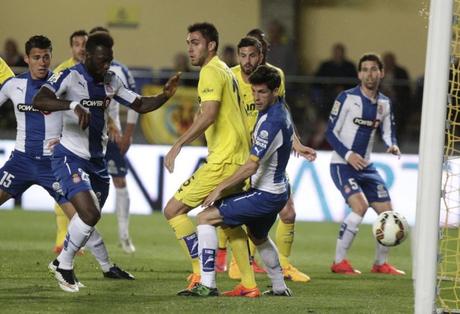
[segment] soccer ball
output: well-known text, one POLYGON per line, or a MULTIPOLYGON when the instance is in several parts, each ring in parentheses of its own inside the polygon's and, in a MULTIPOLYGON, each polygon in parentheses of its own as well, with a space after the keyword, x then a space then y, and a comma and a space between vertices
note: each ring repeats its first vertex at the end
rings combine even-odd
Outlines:
POLYGON ((385 246, 394 246, 398 245, 403 242, 406 238, 409 232, 409 227, 407 222, 405 218, 400 214, 396 212, 392 211, 387 211, 380 214, 377 218, 373 225, 372 231, 374 236, 379 243, 385 246))

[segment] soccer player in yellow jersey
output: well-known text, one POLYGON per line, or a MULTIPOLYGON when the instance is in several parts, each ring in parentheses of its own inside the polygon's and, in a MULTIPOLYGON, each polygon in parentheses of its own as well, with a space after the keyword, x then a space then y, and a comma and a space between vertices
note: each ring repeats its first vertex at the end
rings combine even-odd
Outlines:
POLYGON ((72 57, 66 60, 56 67, 53 72, 56 73, 60 72, 75 65, 84 61, 85 55, 86 50, 85 49, 86 42, 88 39, 88 33, 84 30, 79 30, 72 33, 70 37, 70 44, 72 55, 72 57))
MULTIPOLYGON (((251 86, 248 81, 249 75, 261 64, 265 64, 276 69, 279 72, 282 79, 279 91, 279 96, 284 98, 285 94, 284 75, 282 70, 265 62, 265 57, 268 46, 260 30, 253 30, 247 35, 253 35, 248 37, 243 38, 238 45, 238 56, 240 64, 232 68, 240 86, 240 95, 242 99, 242 104, 249 128, 251 133, 257 118, 257 110, 255 109, 253 96, 251 90, 251 86)), ((302 282, 306 282, 310 281, 309 276, 301 272, 291 264, 288 258, 290 254, 294 238, 295 215, 295 210, 292 197, 290 197, 287 204, 279 214, 280 219, 277 226, 276 235, 276 244, 279 250, 280 262, 285 278, 295 281, 302 282)), ((316 157, 316 152, 312 149, 301 144, 297 136, 294 136, 294 150, 308 160, 313 161, 316 157)), ((239 278, 239 271, 235 261, 233 259, 229 271, 229 276, 235 279, 239 278)), ((219 240, 219 247, 225 247, 225 241, 219 240)), ((255 250, 254 244, 250 243, 252 255, 255 250)), ((220 255, 226 255, 219 251, 220 255)), ((218 260, 223 258, 218 256, 218 260)))
MULTIPOLYGON (((207 23, 199 23, 189 26, 187 38, 188 52, 192 65, 201 67, 198 86, 200 109, 192 125, 174 144, 165 159, 165 166, 171 173, 174 169, 174 162, 183 145, 189 143, 204 133, 206 138, 209 153, 206 162, 183 184, 169 201, 164 209, 164 214, 175 233, 176 237, 188 256, 192 259, 193 273, 189 277, 189 286, 177 294, 181 295, 200 282, 200 265, 198 257, 198 246, 196 228, 187 214, 190 210, 201 205, 208 195, 224 180, 232 175, 239 167, 245 163, 249 155, 250 141, 249 135, 238 99, 238 85, 230 69, 217 57, 218 41, 218 33, 214 25, 207 23)), ((240 227, 225 230, 236 259, 239 263, 241 272, 241 284, 244 288, 243 295, 253 297, 261 294, 255 283, 254 274, 249 264, 249 257, 247 243, 247 233, 240 227)), ((241 191, 244 185, 240 184, 225 192, 227 196, 241 191)))
MULTIPOLYGON (((84 62, 86 51, 85 46, 88 39, 88 33, 84 30, 77 30, 71 34, 70 38, 69 38, 72 55, 72 57, 66 60, 57 66, 53 71, 54 73, 58 73, 79 63, 84 62)), ((63 245, 67 232, 67 228, 69 223, 69 219, 60 206, 56 203, 54 207, 55 212, 56 216, 56 223, 57 227, 55 245, 53 251, 58 255, 62 249, 63 245)))
POLYGON ((14 76, 14 74, 5 61, 0 57, 0 86, 9 78, 14 76))

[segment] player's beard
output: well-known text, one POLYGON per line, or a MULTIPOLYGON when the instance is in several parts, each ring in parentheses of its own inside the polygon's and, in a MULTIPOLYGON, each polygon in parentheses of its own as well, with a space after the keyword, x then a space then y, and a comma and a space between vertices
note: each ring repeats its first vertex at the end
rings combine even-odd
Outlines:
POLYGON ((249 75, 253 73, 256 67, 257 66, 252 66, 250 63, 248 68, 246 65, 249 65, 247 64, 245 65, 241 65, 241 67, 243 71, 246 75, 249 75))

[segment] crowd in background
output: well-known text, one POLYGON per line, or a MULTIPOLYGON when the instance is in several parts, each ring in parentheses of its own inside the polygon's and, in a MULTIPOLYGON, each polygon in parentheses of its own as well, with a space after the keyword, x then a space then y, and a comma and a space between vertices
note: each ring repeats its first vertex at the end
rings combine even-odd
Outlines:
MULTIPOLYGON (((286 36, 282 25, 276 21, 272 21, 267 28, 267 33, 270 44, 270 49, 267 55, 268 62, 283 69, 286 75, 286 99, 291 109, 295 124, 305 144, 320 150, 330 150, 324 135, 330 110, 336 96, 343 90, 354 87, 358 83, 356 64, 355 60, 350 60, 346 54, 346 46, 342 43, 335 43, 331 49, 331 56, 319 64, 314 72, 309 75, 303 74, 295 42, 286 36)), ((396 55, 392 52, 384 52, 382 56, 385 72, 385 77, 382 83, 382 92, 392 100, 399 142, 411 143, 410 147, 416 147, 418 141, 423 91, 423 78, 412 81, 406 69, 402 65, 398 64, 396 55)), ((140 93, 144 84, 162 84, 171 73, 177 71, 183 72, 181 86, 196 86, 198 78, 197 71, 190 66, 187 54, 183 52, 177 52, 173 58, 173 66, 155 71, 148 67, 131 69, 136 81, 140 93)), ((16 41, 8 38, 4 43, 3 51, 0 55, 15 72, 19 73, 26 70, 26 64, 16 41)), ((0 108, 0 129, 7 129, 14 130, 16 126, 12 105, 7 104, 0 108)), ((230 67, 238 64, 236 47, 232 45, 224 45, 221 49, 220 57, 230 67)), ((415 154, 417 151, 408 151, 415 154)))

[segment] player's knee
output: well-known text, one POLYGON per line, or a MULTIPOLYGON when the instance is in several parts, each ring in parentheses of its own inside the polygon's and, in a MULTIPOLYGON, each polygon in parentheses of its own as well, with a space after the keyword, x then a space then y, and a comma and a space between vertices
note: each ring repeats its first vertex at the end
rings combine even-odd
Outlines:
POLYGON ((88 211, 84 213, 79 213, 80 219, 85 223, 90 226, 95 226, 100 219, 101 217, 101 215, 99 211, 88 211))
POLYGON ((112 179, 115 187, 118 188, 125 188, 126 186, 126 178, 124 177, 113 177, 112 179))
POLYGON ((1 205, 11 198, 12 196, 8 193, 0 189, 0 205, 1 205))
POLYGON ((171 219, 182 214, 186 214, 189 210, 189 208, 174 198, 171 198, 164 209, 163 213, 166 219, 170 220, 171 219))
POLYGON ((289 206, 285 206, 281 212, 279 214, 280 219, 283 223, 287 224, 291 224, 295 223, 296 215, 296 213, 293 207, 289 206))

